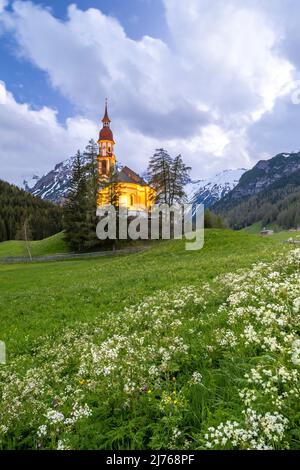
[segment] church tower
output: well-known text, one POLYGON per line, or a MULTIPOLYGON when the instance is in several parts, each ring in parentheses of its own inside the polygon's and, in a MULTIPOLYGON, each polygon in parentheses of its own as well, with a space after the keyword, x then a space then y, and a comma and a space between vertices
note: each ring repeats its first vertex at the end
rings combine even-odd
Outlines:
POLYGON ((113 134, 110 128, 110 120, 108 115, 107 104, 107 100, 106 98, 105 107, 105 111, 104 116, 102 120, 103 126, 101 130, 100 130, 98 143, 99 147, 98 162, 98 170, 100 178, 107 178, 112 170, 116 164, 116 158, 114 152, 114 145, 113 134))
POLYGON ((97 204, 99 209, 108 204, 112 204, 118 207, 127 207, 129 215, 135 215, 143 213, 146 217, 155 200, 155 190, 149 186, 147 182, 134 171, 126 166, 123 166, 118 169, 116 167, 116 158, 114 152, 114 143, 113 134, 110 128, 110 119, 108 115, 107 104, 106 99, 104 116, 102 120, 103 126, 100 131, 98 143, 99 147, 98 162, 98 169, 99 179, 103 184, 99 184, 98 200, 97 204), (112 172, 114 169, 116 170, 112 176, 112 172))

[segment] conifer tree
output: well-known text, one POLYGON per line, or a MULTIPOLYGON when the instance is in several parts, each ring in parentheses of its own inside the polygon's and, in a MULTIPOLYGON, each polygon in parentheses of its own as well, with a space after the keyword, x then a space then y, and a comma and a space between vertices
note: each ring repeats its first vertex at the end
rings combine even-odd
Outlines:
POLYGON ((81 251, 85 249, 87 241, 89 237, 88 230, 89 230, 88 223, 88 201, 87 180, 85 168, 82 162, 82 157, 80 151, 78 151, 74 159, 70 190, 67 196, 64 206, 64 223, 65 237, 73 251, 81 251))
POLYGON ((156 150, 154 154, 150 159, 147 172, 149 183, 156 191, 156 203, 164 203, 168 204, 170 201, 170 194, 171 190, 170 185, 170 172, 172 163, 172 159, 166 150, 162 148, 156 150))
POLYGON ((0 242, 8 240, 7 239, 7 234, 6 225, 4 219, 0 217, 0 242))
POLYGON ((224 221, 220 215, 214 213, 208 209, 205 210, 204 219, 204 224, 205 228, 225 228, 226 226, 226 221, 224 221))
POLYGON ((97 197, 99 186, 98 165, 97 161, 98 151, 98 147, 94 140, 91 139, 85 149, 83 156, 84 156, 85 166, 86 172, 87 172, 89 191, 91 195, 91 201, 95 209, 97 204, 97 197))
POLYGON ((170 204, 186 202, 187 197, 185 191, 185 185, 190 182, 190 175, 191 167, 186 166, 183 161, 182 157, 179 153, 173 160, 170 169, 170 204))
POLYGON ((170 204, 185 202, 186 198, 184 187, 190 180, 189 173, 191 168, 185 165, 181 155, 179 155, 173 158, 169 155, 167 151, 161 148, 156 150, 155 154, 151 158, 149 162, 147 174, 150 185, 156 190, 157 196, 156 202, 170 204))
POLYGON ((96 213, 97 209, 97 202, 99 187, 98 162, 97 163, 98 150, 98 146, 92 138, 86 147, 84 154, 85 168, 87 191, 87 239, 85 242, 85 248, 89 249, 97 245, 99 241, 96 235, 97 217, 96 213))

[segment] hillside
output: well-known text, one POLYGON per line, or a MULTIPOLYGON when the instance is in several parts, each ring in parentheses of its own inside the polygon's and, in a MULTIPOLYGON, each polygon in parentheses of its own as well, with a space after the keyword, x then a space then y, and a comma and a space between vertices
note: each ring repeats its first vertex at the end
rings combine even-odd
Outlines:
POLYGON ((19 239, 23 239, 23 224, 26 219, 28 222, 28 234, 34 240, 38 240, 52 235, 62 230, 62 209, 58 206, 34 196, 9 183, 0 180, 0 241, 19 239))
MULTIPOLYGON (((31 254, 33 256, 45 256, 54 254, 67 253, 69 252, 69 248, 66 242, 65 243, 63 232, 61 232, 52 236, 41 240, 29 242, 31 254)), ((28 253, 25 246, 24 242, 20 240, 13 240, 0 243, 0 260, 7 257, 21 257, 25 256, 28 257, 28 253)))
MULTIPOLYGON (((138 254, 97 259, 62 261, 58 263, 37 263, 17 265, 0 265, 1 281, 0 285, 1 315, 5 309, 5 317, 1 316, 2 336, 6 330, 5 337, 13 351, 15 342, 9 332, 11 328, 17 333, 19 344, 18 348, 27 344, 25 332, 33 338, 44 333, 45 325, 52 331, 66 323, 71 324, 81 318, 93 319, 101 312, 109 313, 112 307, 117 310, 125 304, 131 304, 141 300, 150 293, 200 281, 209 281, 220 273, 248 266, 255 262, 258 256, 269 258, 277 244, 269 239, 263 239, 244 233, 218 229, 205 230, 205 247, 199 251, 185 251, 184 240, 158 241, 146 251, 138 254), (16 291, 22 293, 13 305, 10 301, 16 291), (43 300, 42 304, 35 302, 33 291, 43 300), (17 317, 20 309, 24 312, 25 318, 17 317)), ((47 244, 61 243, 62 233, 55 236, 35 243, 38 248, 37 254, 47 254, 40 247, 47 244)), ((7 244, 16 242, 5 242, 0 245, 2 255, 8 256, 7 244)))
POLYGON ((284 418, 273 404, 269 394, 264 395, 265 380, 256 385, 245 378, 251 371, 268 370, 294 371, 295 366, 289 362, 291 343, 294 339, 293 323, 282 303, 291 303, 297 294, 295 273, 297 258, 287 254, 288 248, 281 243, 240 232, 224 230, 207 230, 204 248, 196 252, 184 251, 184 241, 158 242, 145 252, 128 256, 27 265, 0 265, 0 297, 1 339, 5 341, 9 352, 8 363, 1 371, 0 395, 5 397, 0 405, 0 449, 169 449, 222 448, 232 449, 285 448, 287 441, 292 448, 299 447, 299 438, 292 433, 297 424, 296 404, 298 396, 285 398, 284 393, 291 385, 289 375, 276 391, 276 399, 284 408, 284 418), (213 437, 214 429, 228 420, 234 421, 237 435, 247 436, 242 440, 230 435, 221 440, 213 437), (278 346, 284 341, 285 355, 270 347, 275 341, 278 346), (270 318, 271 303, 282 306, 275 316, 270 318), (249 305, 250 313, 258 302, 260 315, 247 314, 245 307, 249 305), (249 414, 249 406, 243 394, 256 397, 249 414), (267 264, 261 264, 248 276, 252 263, 264 260, 267 264), (273 282, 284 285, 285 295, 273 288, 273 282), (253 434, 247 422, 250 418, 258 430, 253 434), (261 423, 274 423, 265 433, 261 423), (287 321, 277 323, 281 310, 287 321), (248 344, 243 336, 249 331, 248 344))
POLYGON ((257 195, 248 198, 243 202, 233 207, 233 209, 222 212, 232 227, 239 229, 250 225, 258 221, 262 221, 263 226, 272 224, 284 229, 300 226, 300 170, 289 177, 285 177, 279 180, 257 195))
POLYGON ((253 169, 248 171, 242 176, 238 185, 226 196, 220 201, 213 206, 213 210, 225 216, 232 227, 239 229, 247 226, 259 221, 264 225, 273 224, 283 228, 288 228, 296 226, 300 223, 300 213, 299 209, 300 195, 300 153, 295 154, 281 154, 269 160, 258 162, 253 169))

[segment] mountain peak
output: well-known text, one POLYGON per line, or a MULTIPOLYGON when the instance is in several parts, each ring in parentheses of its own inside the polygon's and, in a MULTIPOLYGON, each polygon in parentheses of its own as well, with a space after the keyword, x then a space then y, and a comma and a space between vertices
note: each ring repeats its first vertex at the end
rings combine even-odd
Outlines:
POLYGON ((245 172, 241 177, 239 182, 233 190, 228 194, 220 202, 216 202, 214 209, 218 211, 223 212, 230 210, 252 197, 256 196, 277 184, 285 184, 284 182, 289 180, 293 175, 300 171, 300 153, 281 153, 268 160, 259 160, 251 170, 245 172))
POLYGON ((191 183, 186 187, 186 191, 189 201, 194 204, 198 204, 203 203, 208 208, 227 195, 238 184, 241 177, 247 170, 243 168, 238 169, 226 169, 218 173, 213 177, 201 180, 191 183))
MULTIPOLYGON (((241 176, 246 171, 243 167, 242 169, 226 169, 220 172, 211 178, 197 180, 190 183, 185 187, 189 202, 198 203, 204 203, 205 207, 209 207, 223 197, 237 185, 241 176)), ((54 169, 41 177, 35 175, 31 178, 23 182, 24 189, 32 194, 56 203, 61 203, 69 189, 71 179, 73 156, 55 165, 54 169)))

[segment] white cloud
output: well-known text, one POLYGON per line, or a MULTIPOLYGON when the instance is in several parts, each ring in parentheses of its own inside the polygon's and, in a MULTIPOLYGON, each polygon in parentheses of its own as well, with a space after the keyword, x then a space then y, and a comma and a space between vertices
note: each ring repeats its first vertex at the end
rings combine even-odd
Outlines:
POLYGON ((222 156, 225 148, 230 142, 229 136, 219 127, 215 125, 210 125, 202 129, 202 133, 200 138, 196 138, 191 140, 190 144, 191 150, 195 152, 198 148, 203 148, 203 151, 209 153, 213 154, 217 157, 222 156))
POLYGON ((242 111, 248 117, 271 110, 277 98, 285 89, 286 84, 291 81, 293 66, 275 50, 282 36, 273 27, 267 16, 260 10, 247 7, 244 2, 233 0, 229 1, 217 0, 213 2, 205 0, 189 0, 188 4, 179 0, 165 0, 167 11, 167 20, 180 56, 183 57, 190 76, 194 76, 194 84, 197 85, 196 76, 200 78, 202 93, 206 93, 206 98, 212 105, 214 101, 219 109, 231 114, 242 111))
POLYGON ((55 164, 69 156, 74 154, 75 149, 84 147, 88 138, 96 132, 96 124, 82 117, 77 117, 68 119, 64 128, 57 121, 56 111, 47 107, 41 109, 37 111, 32 109, 26 104, 18 104, 12 94, 8 92, 4 83, 0 81, 0 138, 1 160, 1 177, 21 185, 23 177, 38 173, 42 173, 52 168, 55 164))
POLYGON ((5 9, 8 4, 8 0, 0 0, 0 13, 5 9))
MULTIPOLYGON (((27 116, 32 125, 40 126, 42 119, 51 123, 53 132, 64 135, 68 143, 68 152, 76 150, 79 141, 95 128, 105 95, 109 97, 119 159, 140 171, 144 169, 149 156, 156 147, 166 146, 173 153, 182 153, 198 177, 227 167, 248 166, 265 149, 255 148, 256 154, 249 154, 253 148, 248 138, 248 131, 267 115, 271 115, 278 101, 288 94, 295 72, 295 66, 284 53, 285 25, 278 20, 269 2, 254 0, 213 0, 190 0, 186 3, 179 0, 164 0, 170 39, 169 43, 146 36, 139 41, 130 39, 119 22, 95 9, 82 11, 74 5, 69 7, 67 20, 63 21, 54 18, 49 11, 27 1, 13 2, 13 12, 2 12, 2 25, 15 37, 20 54, 47 73, 53 86, 71 101, 80 115, 86 117, 67 120, 65 128, 59 125, 53 110, 32 111, 27 105, 27 116)), ((60 160, 50 149, 42 161, 60 160)), ((276 0, 275 10, 282 18, 282 0, 276 0)), ((37 150, 32 143, 32 155, 37 150)))

